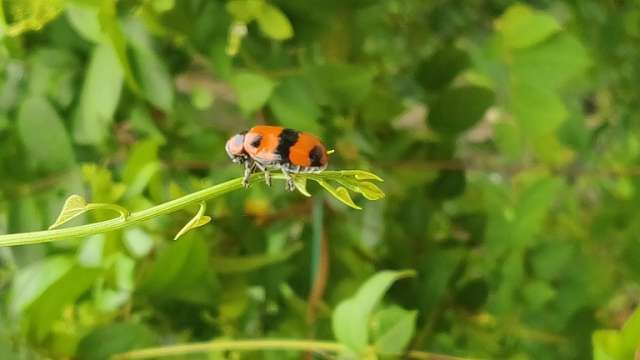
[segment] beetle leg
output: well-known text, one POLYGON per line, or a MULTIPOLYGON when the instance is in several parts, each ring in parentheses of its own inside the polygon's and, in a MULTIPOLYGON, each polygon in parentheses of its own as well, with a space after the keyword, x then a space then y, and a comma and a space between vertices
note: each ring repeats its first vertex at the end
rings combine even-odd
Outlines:
POLYGON ((271 174, 269 170, 263 165, 257 162, 255 164, 260 170, 264 172, 265 178, 265 182, 267 185, 267 186, 271 187, 271 182, 272 184, 271 178, 271 174))
POLYGON ((248 188, 249 186, 249 178, 255 168, 255 164, 256 163, 251 160, 246 160, 244 163, 245 167, 244 176, 242 182, 242 184, 244 188, 248 188))
POLYGON ((290 191, 294 191, 295 189, 295 184, 292 176, 288 169, 284 167, 281 168, 282 172, 285 177, 287 182, 286 187, 286 189, 290 191))

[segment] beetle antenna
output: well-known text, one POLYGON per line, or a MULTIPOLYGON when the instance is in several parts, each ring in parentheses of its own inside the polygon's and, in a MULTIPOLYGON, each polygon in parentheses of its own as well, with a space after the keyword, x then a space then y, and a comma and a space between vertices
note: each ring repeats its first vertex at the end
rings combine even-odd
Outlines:
POLYGON ((336 151, 333 149, 331 149, 325 152, 327 153, 325 154, 330 155, 332 154, 336 151))

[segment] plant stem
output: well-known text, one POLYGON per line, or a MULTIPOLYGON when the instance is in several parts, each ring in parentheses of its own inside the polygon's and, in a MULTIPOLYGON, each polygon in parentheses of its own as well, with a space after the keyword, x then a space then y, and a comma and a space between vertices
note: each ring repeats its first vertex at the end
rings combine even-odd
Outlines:
MULTIPOLYGON (((148 220, 163 215, 175 212, 191 205, 206 201, 232 191, 237 190, 242 188, 242 178, 237 178, 184 196, 152 207, 141 211, 131 213, 128 217, 124 218, 120 217, 100 222, 66 228, 15 234, 4 235, 0 235, 0 247, 33 244, 48 242, 58 240, 66 240, 88 236, 125 228, 148 220)), ((251 178, 251 182, 261 181, 264 179, 262 174, 253 174, 251 178)), ((274 174, 272 178, 279 179, 284 178, 281 174, 274 174)))
MULTIPOLYGON (((253 351, 276 350, 305 351, 339 353, 348 351, 348 348, 340 343, 327 341, 272 339, 258 339, 254 340, 217 340, 209 342, 192 343, 188 344, 149 348, 131 351, 115 355, 112 359, 117 360, 140 359, 158 358, 172 356, 176 356, 199 353, 209 353, 217 351, 253 351)), ((470 360, 472 359, 418 351, 409 351, 405 356, 412 359, 435 360, 470 360)), ((403 354, 397 354, 399 359, 403 354)), ((372 351, 375 349, 371 348, 368 350, 372 351)))

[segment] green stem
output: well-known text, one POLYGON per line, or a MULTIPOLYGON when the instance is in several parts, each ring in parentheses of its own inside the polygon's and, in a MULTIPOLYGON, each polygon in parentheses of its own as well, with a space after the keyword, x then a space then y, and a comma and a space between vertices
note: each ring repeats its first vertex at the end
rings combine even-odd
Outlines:
MULTIPOLYGON (((255 340, 217 340, 209 342, 193 343, 188 344, 149 348, 131 351, 115 355, 112 359, 116 360, 135 359, 143 359, 167 357, 199 353, 209 353, 217 351, 253 351, 276 350, 305 351, 339 353, 348 351, 347 347, 337 342, 304 340, 268 339, 257 339, 255 340)), ((470 360, 470 358, 465 358, 419 351, 410 351, 405 354, 396 354, 398 358, 404 356, 411 359, 436 360, 470 360)), ((372 352, 376 350, 372 347, 368 350, 372 352)))
MULTIPOLYGON (((132 213, 125 218, 120 217, 100 222, 66 228, 42 231, 4 235, 0 235, 0 247, 33 244, 48 242, 58 240, 65 240, 79 238, 125 228, 148 220, 156 217, 172 213, 191 205, 206 201, 232 191, 237 190, 242 188, 242 178, 237 178, 232 180, 198 191, 144 210, 132 213)), ((253 174, 251 180, 252 182, 264 180, 262 174, 253 174)), ((274 174, 272 178, 279 179, 283 179, 282 174, 274 174)), ((116 206, 114 210, 120 208, 116 206)))

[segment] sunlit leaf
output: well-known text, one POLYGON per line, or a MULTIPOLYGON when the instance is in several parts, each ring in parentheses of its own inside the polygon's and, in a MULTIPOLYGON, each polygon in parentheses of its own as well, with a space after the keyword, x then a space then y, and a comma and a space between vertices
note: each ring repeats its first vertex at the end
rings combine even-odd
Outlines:
POLYGON ((355 295, 341 302, 335 309, 332 318, 332 326, 334 334, 337 340, 347 346, 356 353, 360 353, 364 351, 369 343, 369 329, 368 331, 369 318, 374 308, 380 301, 390 286, 399 279, 415 275, 414 271, 409 270, 407 271, 382 271, 374 275, 365 282, 358 290, 355 295))
POLYGON ((414 334, 418 312, 416 311, 409 311, 396 306, 391 306, 380 311, 374 315, 372 330, 376 352, 383 355, 396 355, 401 354, 410 341, 414 334))
POLYGON ((355 204, 351 198, 347 189, 342 187, 335 188, 327 182, 323 180, 316 180, 319 184, 335 197, 338 200, 350 207, 356 209, 361 210, 362 208, 355 204))
POLYGON ((285 40, 291 38, 293 35, 293 28, 289 20, 283 12, 278 8, 270 4, 264 3, 256 17, 260 30, 270 38, 276 40, 285 40))
POLYGON ((201 203, 198 211, 194 217, 175 235, 174 240, 176 240, 191 230, 205 225, 211 221, 211 217, 203 215, 206 209, 206 203, 201 203))
POLYGON ((55 222, 48 229, 53 229, 60 226, 65 223, 82 214, 88 210, 86 200, 82 196, 74 194, 67 198, 59 215, 55 222))
POLYGON ((294 176, 293 181, 294 179, 294 184, 300 193, 304 195, 304 196, 311 197, 311 194, 308 192, 306 187, 307 183, 307 178, 305 177, 298 176, 294 176))

